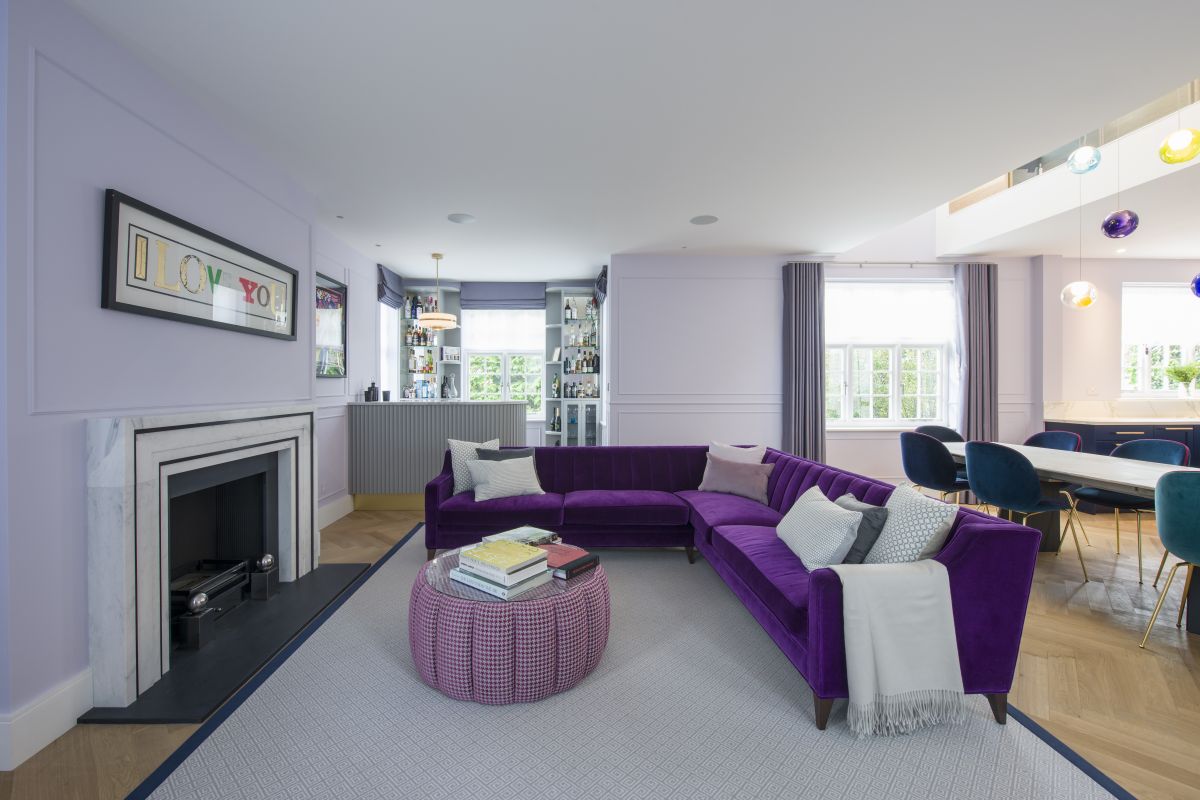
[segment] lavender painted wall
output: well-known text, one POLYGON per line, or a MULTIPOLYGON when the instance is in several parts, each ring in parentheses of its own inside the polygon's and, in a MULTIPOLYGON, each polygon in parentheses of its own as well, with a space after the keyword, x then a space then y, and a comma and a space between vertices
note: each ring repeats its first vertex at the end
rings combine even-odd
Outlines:
MULTIPOLYGON (((8 508, 8 453, 6 424, 7 414, 7 343, 8 339, 7 322, 8 314, 4 303, 0 302, 0 609, 12 609, 9 581, 8 515, 1 510, 8 508)), ((7 130, 7 100, 9 8, 8 0, 0 0, 0 130, 7 130)), ((10 658, 8 614, 0 610, 0 713, 10 708, 10 658)), ((7 192, 0 191, 0 253, 4 253, 7 245, 7 192)), ((7 186, 7 157, 0 158, 0 187, 7 186)), ((0 274, 7 274, 5 268, 0 274)))
POLYGON ((375 309, 371 262, 316 224, 314 200, 273 169, 268 158, 231 137, 215 120, 58 0, 12 0, 8 34, 7 259, 5 322, 7 454, 16 468, 7 475, 7 582, 0 589, 21 598, 20 611, 0 621, 8 646, 0 676, 11 683, 0 710, 17 709, 88 667, 84 463, 84 421, 87 417, 303 401, 319 405, 320 495, 328 501, 345 492, 344 405, 348 395, 373 378, 375 309), (101 309, 99 305, 103 190, 114 187, 294 267, 300 272, 298 342, 287 342, 101 309), (350 284, 350 378, 318 382, 313 373, 311 294, 315 269, 350 284))

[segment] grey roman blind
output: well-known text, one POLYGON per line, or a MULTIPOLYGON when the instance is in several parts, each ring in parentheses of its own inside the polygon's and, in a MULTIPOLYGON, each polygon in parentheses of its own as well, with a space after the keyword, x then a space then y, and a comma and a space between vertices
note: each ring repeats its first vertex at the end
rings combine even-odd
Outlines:
POLYGON ((529 282, 462 282, 460 292, 461 308, 465 310, 496 309, 544 309, 546 305, 546 284, 529 282))
POLYGON ((378 276, 377 295, 380 302, 394 309, 399 309, 404 302, 403 282, 400 275, 377 263, 378 276))

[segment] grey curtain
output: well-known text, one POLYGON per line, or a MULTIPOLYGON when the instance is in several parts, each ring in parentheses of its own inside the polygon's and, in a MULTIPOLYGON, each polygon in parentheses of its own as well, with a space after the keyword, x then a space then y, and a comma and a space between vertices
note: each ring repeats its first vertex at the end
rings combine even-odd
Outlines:
POLYGON ((995 441, 998 434, 997 297, 997 265, 988 263, 958 263, 954 268, 959 327, 959 379, 961 398, 959 431, 966 440, 995 441))
POLYGON ((782 449, 813 461, 825 461, 824 348, 824 266, 817 262, 789 262, 783 268, 784 307, 783 354, 783 429, 782 449))

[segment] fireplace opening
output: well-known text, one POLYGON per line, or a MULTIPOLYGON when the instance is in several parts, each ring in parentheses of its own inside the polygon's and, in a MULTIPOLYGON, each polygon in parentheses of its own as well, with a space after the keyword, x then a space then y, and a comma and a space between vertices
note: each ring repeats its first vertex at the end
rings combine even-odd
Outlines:
POLYGON ((216 623, 248 599, 266 600, 278 586, 277 556, 279 551, 278 500, 278 457, 273 453, 241 459, 173 475, 168 479, 168 556, 171 608, 171 643, 174 648, 199 649, 218 634, 216 623))

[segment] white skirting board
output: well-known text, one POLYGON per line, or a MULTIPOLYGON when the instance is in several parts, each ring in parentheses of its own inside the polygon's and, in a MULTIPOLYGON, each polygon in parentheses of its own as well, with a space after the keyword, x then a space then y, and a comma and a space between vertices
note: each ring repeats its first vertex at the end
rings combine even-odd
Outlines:
POLYGON ((318 508, 317 516, 318 520, 318 528, 321 529, 335 522, 355 510, 353 496, 349 494, 344 494, 322 503, 318 508))
POLYGON ((0 714, 0 771, 10 771, 72 728, 80 715, 92 708, 92 674, 89 668, 68 679, 22 707, 8 714, 0 714))

